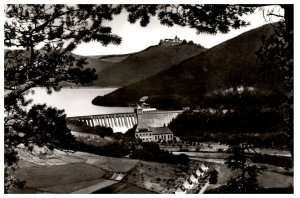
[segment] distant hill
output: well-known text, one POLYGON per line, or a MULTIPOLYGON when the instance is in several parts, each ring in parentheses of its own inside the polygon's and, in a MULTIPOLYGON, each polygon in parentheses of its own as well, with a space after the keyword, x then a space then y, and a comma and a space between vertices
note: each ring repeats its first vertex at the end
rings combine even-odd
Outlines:
MULTIPOLYGON (((120 55, 115 55, 117 56, 112 55, 108 58, 102 60, 100 56, 100 58, 95 56, 96 57, 90 56, 83 56, 74 54, 72 55, 76 58, 86 58, 86 60, 88 64, 83 66, 85 67, 83 68, 93 68, 97 71, 95 72, 99 72, 103 70, 120 61, 127 57, 126 55, 122 55, 123 59, 120 58, 120 55), (122 59, 121 60, 117 60, 120 59, 122 59)), ((14 50, 5 49, 4 52, 5 53, 9 51, 13 51, 14 50)), ((27 53, 26 54, 27 56, 27 53)))
POLYGON ((96 73, 101 71, 113 65, 114 64, 116 63, 112 61, 104 61, 96 57, 83 56, 74 54, 72 55, 77 58, 83 57, 81 58, 86 58, 86 61, 89 63, 83 67, 86 68, 94 68, 96 71, 96 73))
POLYGON ((271 25, 265 25, 247 32, 227 41, 222 43, 195 56, 187 59, 176 65, 168 69, 146 79, 134 83, 119 89, 109 94, 102 97, 98 96, 91 102, 94 104, 108 106, 127 106, 128 104, 137 102, 142 96, 150 96, 149 100, 159 100, 164 103, 173 104, 173 106, 190 106, 202 104, 204 94, 216 89, 226 88, 243 84, 249 86, 253 86, 265 83, 260 77, 258 69, 260 65, 256 58, 255 53, 262 45, 261 40, 263 35, 269 36, 275 31, 271 25))
MULTIPOLYGON (((171 67, 172 65, 177 64, 183 60, 190 57, 202 52, 205 51, 205 48, 190 44, 183 44, 175 46, 162 46, 160 45, 152 46, 140 52, 135 53, 131 54, 120 62, 113 65, 108 68, 98 72, 98 82, 95 84, 102 86, 117 86, 121 87, 129 84, 146 78, 156 74, 171 67)), ((100 59, 105 60, 112 57, 108 56, 105 56, 100 59)), ((122 56, 118 57, 122 59, 122 56)))
MULTIPOLYGON (((72 55, 76 58, 86 58, 87 65, 84 65, 84 68, 94 68, 96 71, 96 73, 101 71, 113 65, 118 62, 122 61, 123 59, 128 57, 128 55, 119 55, 101 56, 83 56, 74 54, 72 55)), ((62 82, 61 81, 61 85, 66 86, 76 86, 74 83, 62 82)), ((5 49, 4 52, 5 53, 13 50, 5 49)), ((27 53, 25 53, 26 55, 27 57, 27 53)))
POLYGON ((115 62, 120 62, 125 59, 129 56, 136 53, 140 53, 138 52, 133 52, 135 53, 121 54, 106 55, 102 55, 98 56, 99 59, 104 61, 115 62))

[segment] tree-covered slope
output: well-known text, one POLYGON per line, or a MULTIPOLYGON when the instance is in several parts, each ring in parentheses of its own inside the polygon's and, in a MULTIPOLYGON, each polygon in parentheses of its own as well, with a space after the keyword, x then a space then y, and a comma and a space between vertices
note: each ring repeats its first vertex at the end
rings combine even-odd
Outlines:
POLYGON ((119 89, 109 94, 102 97, 97 97, 93 100, 93 104, 99 105, 116 106, 125 106, 131 103, 135 103, 141 97, 146 95, 156 102, 153 103, 160 103, 156 101, 162 101, 167 104, 171 104, 175 107, 180 106, 190 106, 202 104, 204 94, 216 89, 234 87, 242 84, 248 86, 266 84, 259 74, 260 63, 258 62, 255 54, 262 44, 262 39, 263 35, 269 36, 275 31, 271 25, 265 25, 247 32, 207 50, 200 54, 185 60, 178 64, 168 69, 148 78, 129 85, 119 89))
POLYGON ((156 74, 171 67, 172 65, 177 64, 183 60, 190 57, 202 52, 206 49, 192 44, 183 44, 175 46, 164 46, 160 45, 152 46, 140 52, 132 54, 120 62, 102 71, 98 72, 98 78, 97 85, 104 86, 119 86, 121 87, 129 84, 146 78, 156 74))
POLYGON ((116 63, 109 61, 104 61, 98 58, 94 57, 85 56, 75 55, 74 53, 74 57, 79 58, 86 58, 86 62, 89 63, 83 67, 88 68, 93 68, 97 71, 95 72, 99 72, 111 66, 116 63))

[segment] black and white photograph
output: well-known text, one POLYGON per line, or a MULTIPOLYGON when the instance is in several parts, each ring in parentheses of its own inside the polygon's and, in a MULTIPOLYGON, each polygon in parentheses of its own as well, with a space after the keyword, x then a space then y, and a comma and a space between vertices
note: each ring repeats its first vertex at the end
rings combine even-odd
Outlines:
POLYGON ((3 138, 3 194, 249 194, 294 194, 294 145, 294 15, 296 11, 294 4, 281 4, 276 1, 265 4, 238 3, 230 4, 210 4, 199 1, 187 2, 143 4, 115 2, 92 4, 87 1, 70 2, 66 4, 53 4, 49 1, 35 1, 36 4, 16 4, 5 1, 3 12, 3 80, 4 107, 3 138))

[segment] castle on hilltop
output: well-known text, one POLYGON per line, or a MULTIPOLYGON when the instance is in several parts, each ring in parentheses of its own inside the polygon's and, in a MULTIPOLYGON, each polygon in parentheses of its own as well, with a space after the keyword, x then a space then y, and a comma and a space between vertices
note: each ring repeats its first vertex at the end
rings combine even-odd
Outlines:
POLYGON ((174 39, 161 39, 159 45, 166 46, 173 46, 177 45, 182 44, 182 42, 184 41, 180 40, 176 35, 174 39))

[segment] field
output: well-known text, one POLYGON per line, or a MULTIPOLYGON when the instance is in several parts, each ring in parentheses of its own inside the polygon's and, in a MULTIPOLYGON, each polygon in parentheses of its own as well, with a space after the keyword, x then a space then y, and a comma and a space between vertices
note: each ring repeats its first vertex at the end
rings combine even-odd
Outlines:
POLYGON ((104 187, 104 188, 117 182, 118 181, 108 180, 114 172, 127 172, 137 164, 138 160, 125 159, 121 158, 114 158, 99 156, 92 154, 80 152, 64 152, 57 150, 50 152, 40 148, 36 148, 34 152, 30 152, 20 149, 20 159, 18 165, 18 169, 16 177, 22 180, 26 180, 25 190, 14 189, 12 193, 62 193, 83 192, 83 193, 92 192, 96 187, 96 190, 104 187))
MULTIPOLYGON (((288 188, 292 186, 293 186, 293 177, 289 175, 282 174, 278 172, 274 172, 274 168, 267 166, 267 171, 264 171, 263 174, 262 174, 258 176, 258 181, 261 186, 267 189, 272 188, 279 188, 277 189, 284 188, 288 188)), ((222 185, 226 184, 229 179, 238 175, 238 171, 229 169, 226 165, 222 164, 211 163, 212 167, 216 169, 218 172, 218 180, 217 184, 210 184, 209 188, 207 189, 210 190, 216 188, 222 185)))
POLYGON ((115 158, 111 157, 97 156, 94 160, 90 159, 86 162, 89 163, 90 160, 91 162, 91 164, 100 168, 107 171, 114 172, 127 172, 137 165, 137 163, 140 161, 126 158, 115 158))
POLYGON ((43 167, 31 167, 23 168, 18 170, 16 176, 21 180, 26 180, 25 189, 37 190, 38 191, 52 193, 69 193, 74 191, 102 181, 104 179, 100 179, 104 176, 105 172, 99 168, 88 164, 83 164, 80 163, 76 164, 71 164, 55 166, 43 167))
POLYGON ((101 187, 106 182, 111 181, 111 176, 115 173, 123 173, 126 175, 120 183, 111 184, 111 187, 105 187, 101 190, 96 191, 96 193, 153 193, 157 192, 162 193, 169 193, 174 192, 175 186, 182 182, 189 171, 187 167, 180 167, 172 165, 138 160, 126 158, 118 158, 99 156, 87 153, 77 152, 73 153, 71 152, 67 153, 56 150, 51 153, 46 154, 42 154, 43 149, 32 153, 22 150, 19 163, 19 168, 16 175, 19 179, 26 180, 25 189, 21 191, 16 189, 12 193, 62 193, 83 192, 90 192, 90 188, 97 186, 101 187))
MULTIPOLYGON (((70 193, 74 192, 89 193, 97 193, 101 194, 110 193, 174 193, 177 187, 182 184, 202 158, 197 157, 190 162, 189 166, 177 166, 168 164, 144 161, 126 158, 117 158, 101 156, 80 152, 65 152, 57 150, 51 152, 40 149, 31 153, 24 150, 20 150, 20 160, 18 164, 19 168, 16 175, 20 179, 26 179, 25 190, 14 190, 13 193, 70 193), (122 173, 126 176, 120 181, 112 180, 112 175, 116 174, 122 173)), ((285 167, 281 167, 274 165, 262 164, 267 166, 267 171, 258 177, 259 183, 266 188, 266 193, 270 189, 274 189, 280 192, 286 192, 283 190, 289 190, 293 184, 293 169, 288 169, 285 167)), ((219 160, 214 158, 213 153, 202 152, 204 158, 208 157, 212 157, 210 165, 218 171, 218 180, 217 184, 211 184, 208 188, 208 192, 222 185, 226 184, 229 179, 237 175, 238 171, 233 171, 226 166, 223 159, 222 163, 215 163, 219 160)), ((220 153, 218 157, 223 158, 225 153, 220 153)), ((281 160, 277 156, 274 160, 281 160)))
POLYGON ((112 185, 108 187, 95 192, 92 194, 152 194, 155 193, 148 190, 141 188, 129 183, 123 182, 119 182, 117 183, 112 185))

